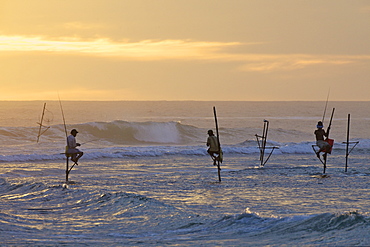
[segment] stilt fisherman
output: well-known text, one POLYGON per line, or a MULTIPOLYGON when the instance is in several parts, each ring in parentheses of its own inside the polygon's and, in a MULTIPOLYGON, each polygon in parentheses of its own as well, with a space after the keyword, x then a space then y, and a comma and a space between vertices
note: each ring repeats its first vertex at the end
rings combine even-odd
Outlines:
POLYGON ((78 149, 77 146, 81 146, 81 144, 76 142, 76 138, 75 138, 78 132, 76 129, 72 129, 72 130, 70 133, 72 134, 67 137, 67 143, 68 147, 67 154, 71 155, 71 160, 76 163, 77 163, 79 159, 83 156, 83 152, 78 149))
POLYGON ((319 121, 317 125, 317 129, 314 132, 316 139, 316 144, 319 148, 319 149, 316 153, 317 157, 320 158, 320 152, 324 152, 323 156, 325 160, 327 153, 329 153, 330 152, 331 146, 328 142, 325 141, 325 137, 328 137, 329 128, 327 133, 323 128, 323 124, 322 121, 319 121))
POLYGON ((216 162, 219 158, 219 153, 220 155, 218 141, 216 136, 214 135, 213 130, 208 130, 208 136, 206 145, 209 147, 207 151, 213 160, 215 162, 212 164, 216 165, 216 162), (217 154, 218 156, 215 155, 217 154))

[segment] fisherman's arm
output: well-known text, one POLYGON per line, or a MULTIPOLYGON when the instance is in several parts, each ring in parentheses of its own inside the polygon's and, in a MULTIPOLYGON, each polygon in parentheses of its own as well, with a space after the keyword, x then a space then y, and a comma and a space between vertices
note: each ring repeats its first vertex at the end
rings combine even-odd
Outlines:
POLYGON ((324 135, 326 137, 328 137, 330 129, 330 128, 329 126, 326 132, 325 131, 326 130, 322 130, 324 131, 324 135))

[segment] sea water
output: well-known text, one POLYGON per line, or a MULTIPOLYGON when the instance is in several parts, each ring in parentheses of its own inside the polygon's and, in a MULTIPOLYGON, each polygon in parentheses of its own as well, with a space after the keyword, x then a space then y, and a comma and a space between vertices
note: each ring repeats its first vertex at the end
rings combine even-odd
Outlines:
MULTIPOLYGON (((369 194, 370 102, 329 102, 325 110, 325 102, 253 102, 141 101, 93 102, 50 101, 8 102, 4 101, 0 103, 0 241, 2 245, 41 245, 174 246, 178 245, 207 246, 277 246, 281 245, 300 246, 359 246, 370 245, 369 194), (335 140, 334 149, 328 157, 326 177, 322 177, 323 167, 312 149, 317 121, 323 120, 327 129, 334 108, 330 137, 335 140), (222 182, 218 181, 217 171, 206 151, 207 130, 216 128, 212 109, 216 106, 221 144, 224 154, 221 173, 222 182), (65 183, 65 158, 63 154, 66 143, 66 126, 67 134, 74 128, 78 129, 77 141, 82 143, 81 149, 85 154, 69 175, 70 184, 65 183), (260 154, 255 135, 262 135, 264 120, 269 122, 267 147, 276 147, 264 167, 260 165, 260 154), (351 150, 345 172, 348 114, 350 114, 350 148, 359 143, 351 150), (46 130, 37 140, 44 102, 46 106, 42 123, 41 133, 46 130)), ((266 158, 273 149, 266 149, 266 158)))

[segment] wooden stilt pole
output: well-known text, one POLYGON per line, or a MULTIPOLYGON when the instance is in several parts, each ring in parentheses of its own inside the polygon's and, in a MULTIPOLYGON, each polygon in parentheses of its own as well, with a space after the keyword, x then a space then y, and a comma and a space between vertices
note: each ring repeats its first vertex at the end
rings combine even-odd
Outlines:
POLYGON ((323 174, 327 173, 326 172, 326 168, 327 158, 327 154, 325 154, 323 162, 323 174))
POLYGON ((278 148, 279 147, 271 147, 272 149, 265 161, 264 157, 266 149, 267 139, 267 138, 269 126, 269 121, 265 120, 264 119, 264 123, 262 136, 256 134, 255 136, 256 136, 258 147, 260 151, 260 166, 263 167, 267 162, 271 156, 274 150, 278 148))
MULTIPOLYGON (((332 122, 335 110, 335 108, 333 108, 332 111, 330 120, 329 125, 327 129, 327 140, 329 139, 329 135, 332 122)), ((326 149, 325 151, 324 158, 323 167, 324 165, 323 170, 323 174, 327 173, 326 172, 327 156, 328 153, 331 153, 331 150, 330 152, 326 152, 326 149)))
MULTIPOLYGON (((69 173, 73 166, 69 169, 69 155, 67 154, 68 150, 68 142, 65 150, 66 162, 66 183, 68 183, 68 179, 69 173)), ((58 95, 59 103, 62 115, 64 127, 66 139, 68 138, 66 123, 63 109, 61 101, 59 94, 58 92, 58 95)))
POLYGON ((43 123, 45 115, 46 107, 46 103, 44 103, 43 109, 41 117, 40 122, 37 122, 38 126, 39 124, 39 129, 37 137, 37 143, 39 142, 41 135, 43 135, 50 127, 51 126, 47 126, 43 125, 43 123))
POLYGON ((347 140, 346 142, 342 142, 346 144, 346 157, 345 168, 345 172, 347 172, 348 168, 348 164, 349 156, 350 154, 353 150, 359 143, 359 141, 355 141, 351 142, 349 141, 350 137, 350 114, 348 114, 347 132, 347 140), (350 148, 349 145, 352 144, 354 145, 350 148))
POLYGON ((262 144, 262 149, 261 154, 262 152, 261 162, 261 166, 264 166, 264 156, 266 148, 267 139, 267 135, 269 126, 269 121, 265 120, 264 121, 264 127, 263 131, 262 140, 263 146, 262 144))
POLYGON ((76 164, 77 165, 79 164, 76 162, 74 162, 72 166, 69 167, 69 158, 72 156, 66 155, 66 184, 68 184, 69 180, 69 174, 76 164))
POLYGON ((70 157, 66 156, 66 183, 68 183, 68 179, 69 173, 70 169, 69 171, 69 158, 70 157))
POLYGON ((263 162, 265 150, 266 142, 266 135, 265 137, 266 129, 266 121, 268 120, 264 120, 263 133, 262 132, 261 143, 260 156, 261 166, 263 166, 263 162))
POLYGON ((213 107, 215 122, 216 128, 216 132, 218 144, 218 150, 219 152, 217 162, 218 174, 219 182, 221 182, 221 175, 220 170, 221 172, 220 163, 220 158, 222 157, 222 153, 219 135, 218 124, 217 118, 216 109, 217 108, 213 107))
POLYGON ((346 157, 345 168, 345 172, 347 172, 348 164, 349 148, 349 140, 350 124, 350 114, 348 114, 347 132, 347 136, 346 149, 346 157))
POLYGON ((44 115, 45 113, 46 103, 44 103, 42 114, 41 119, 39 125, 39 130, 37 138, 37 144, 39 141, 39 139, 41 135, 41 132, 43 125, 42 126, 43 122, 44 115))

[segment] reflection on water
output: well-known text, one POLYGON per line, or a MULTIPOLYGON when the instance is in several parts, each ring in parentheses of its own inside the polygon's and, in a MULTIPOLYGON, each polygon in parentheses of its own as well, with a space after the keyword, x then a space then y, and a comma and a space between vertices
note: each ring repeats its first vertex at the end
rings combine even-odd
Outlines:
MULTIPOLYGON (((358 231, 368 231, 369 221, 367 217, 369 201, 367 197, 369 189, 368 178, 370 174, 366 165, 360 162, 366 157, 354 155, 349 172, 345 173, 341 164, 342 156, 331 156, 327 178, 320 178, 321 166, 314 157, 307 155, 289 155, 287 156, 276 156, 263 168, 256 167, 258 157, 230 156, 222 166, 222 183, 217 182, 217 172, 207 156, 202 157, 190 156, 172 156, 165 158, 136 158, 83 161, 70 173, 70 178, 73 182, 68 189, 62 187, 64 175, 64 164, 60 162, 46 163, 42 165, 42 173, 35 171, 35 163, 22 164, 12 163, 0 168, 0 204, 1 208, 0 221, 2 231, 0 238, 4 243, 17 245, 23 241, 31 243, 67 244, 96 243, 117 243, 129 245, 157 243, 161 245, 171 241, 176 244, 197 240, 205 244, 218 242, 223 245, 240 241, 261 244, 259 235, 264 234, 263 243, 285 243, 288 238, 291 244, 313 244, 321 242, 327 231, 321 225, 328 225, 332 232, 331 237, 339 239, 344 235, 347 239, 343 244, 350 244, 354 238, 351 229, 358 231), (303 234, 307 237, 303 239, 298 235, 303 234)), ((364 243, 369 243, 365 234, 356 237, 364 243)))

